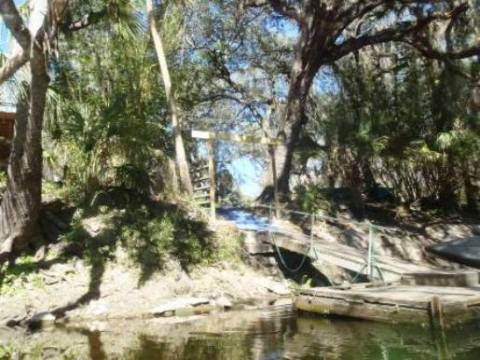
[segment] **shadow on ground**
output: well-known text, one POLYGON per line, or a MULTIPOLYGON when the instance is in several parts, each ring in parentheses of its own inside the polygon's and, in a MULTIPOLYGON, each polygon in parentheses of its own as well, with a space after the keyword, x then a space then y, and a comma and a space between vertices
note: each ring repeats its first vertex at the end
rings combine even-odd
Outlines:
POLYGON ((76 258, 81 259, 90 266, 89 283, 87 292, 75 300, 51 311, 58 319, 64 317, 68 312, 101 297, 100 289, 107 264, 115 259, 116 249, 121 246, 133 265, 139 268, 138 286, 142 286, 157 272, 161 271, 169 255, 178 259, 183 270, 188 271, 191 266, 207 260, 215 254, 216 243, 205 222, 194 220, 181 206, 152 201, 130 193, 126 194, 116 191, 106 193, 96 199, 94 205, 80 210, 83 214, 80 218, 73 216, 75 211, 58 203, 48 205, 44 212, 42 223, 43 231, 50 231, 45 238, 45 242, 29 249, 28 254, 22 259, 28 259, 11 265, 0 276, 0 292, 6 280, 46 270, 57 264, 66 263, 76 258))

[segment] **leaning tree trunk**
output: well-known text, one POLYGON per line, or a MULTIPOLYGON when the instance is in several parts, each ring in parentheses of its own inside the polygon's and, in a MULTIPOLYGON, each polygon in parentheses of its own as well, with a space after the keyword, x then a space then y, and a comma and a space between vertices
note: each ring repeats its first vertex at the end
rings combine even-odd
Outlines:
POLYGON ((0 205, 0 265, 10 258, 27 245, 29 241, 36 233, 41 204, 42 154, 42 148, 41 139, 47 90, 49 81, 46 68, 46 57, 41 40, 33 43, 30 62, 31 74, 30 86, 26 87, 25 92, 21 95, 17 105, 13 142, 8 167, 8 174, 7 187, 0 205))
POLYGON ((183 139, 182 135, 178 113, 179 113, 178 108, 172 89, 171 79, 161 37, 156 27, 153 12, 153 4, 152 0, 146 0, 146 6, 150 24, 150 29, 159 63, 163 82, 165 87, 165 91, 171 117, 172 128, 174 136, 175 150, 176 164, 179 171, 179 175, 182 186, 189 194, 193 194, 193 188, 183 139))
MULTIPOLYGON (((275 153, 275 158, 278 176, 277 181, 278 190, 280 199, 285 200, 289 192, 289 185, 294 151, 299 139, 302 129, 307 122, 306 111, 306 105, 307 99, 313 79, 320 65, 315 65, 306 60, 303 52, 298 54, 291 75, 291 80, 287 103, 283 117, 283 126, 278 136, 280 144, 276 146, 275 153)), ((259 199, 269 202, 273 197, 273 183, 267 183, 259 199)))
MULTIPOLYGON (((309 4, 303 14, 300 26, 300 35, 295 48, 295 56, 290 75, 290 81, 288 97, 282 124, 282 131, 279 135, 279 139, 282 144, 276 147, 275 157, 278 175, 277 183, 280 199, 287 199, 289 192, 289 185, 294 151, 299 140, 301 132, 307 122, 306 109, 307 100, 314 77, 325 63, 327 52, 327 45, 332 38, 331 19, 322 19, 323 10, 316 9, 316 5, 309 4)), ((267 184, 259 198, 263 200, 271 199, 273 190, 272 184, 267 184)))

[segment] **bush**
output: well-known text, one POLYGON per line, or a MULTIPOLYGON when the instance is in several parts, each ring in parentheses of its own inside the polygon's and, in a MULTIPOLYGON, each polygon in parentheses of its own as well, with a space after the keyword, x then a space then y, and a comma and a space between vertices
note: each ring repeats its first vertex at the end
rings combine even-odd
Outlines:
POLYGON ((210 233, 206 227, 206 223, 189 218, 185 212, 178 208, 162 209, 157 206, 144 206, 132 211, 128 211, 120 220, 120 239, 122 244, 126 249, 131 259, 140 264, 143 269, 150 268, 149 271, 160 270, 170 256, 179 260, 182 266, 186 269, 191 266, 200 264, 213 258, 216 246, 210 233))
POLYGON ((311 184, 306 185, 298 185, 294 190, 295 198, 295 202, 298 208, 305 212, 314 213, 321 212, 331 213, 334 207, 331 202, 328 195, 325 193, 325 189, 321 188, 319 185, 311 184))
POLYGON ((90 264, 99 268, 103 268, 106 261, 114 260, 116 254, 115 249, 122 248, 130 265, 137 266, 141 269, 140 283, 145 282, 154 272, 162 270, 168 259, 176 259, 187 272, 192 266, 204 264, 218 260, 219 248, 219 242, 207 228, 206 222, 194 219, 181 207, 174 205, 145 200, 141 202, 130 202, 128 207, 117 207, 118 203, 109 199, 97 207, 85 209, 77 212, 73 219, 70 231, 63 235, 63 239, 72 244, 76 249, 80 249, 81 256, 90 264), (99 229, 97 234, 91 235, 86 231, 85 224, 88 218, 90 223, 97 224, 99 229))
POLYGON ((0 170, 0 188, 6 186, 7 180, 7 175, 6 171, 5 171, 1 169, 0 170))

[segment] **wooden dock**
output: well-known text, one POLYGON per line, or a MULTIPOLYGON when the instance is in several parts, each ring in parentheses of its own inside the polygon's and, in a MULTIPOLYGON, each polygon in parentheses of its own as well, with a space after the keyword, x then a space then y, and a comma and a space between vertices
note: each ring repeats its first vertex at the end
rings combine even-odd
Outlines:
POLYGON ((269 221, 268 225, 245 230, 245 249, 250 254, 273 254, 275 249, 279 252, 283 249, 311 258, 311 264, 322 272, 327 264, 342 268, 356 274, 366 275, 369 280, 378 279, 376 283, 372 282, 298 290, 295 299, 297 309, 308 312, 324 315, 339 316, 393 323, 431 324, 440 329, 475 319, 480 319, 480 295, 479 272, 472 269, 449 271, 431 266, 414 264, 393 257, 373 254, 371 237, 368 242, 370 249, 356 248, 303 233, 301 229, 287 222, 276 224, 269 221), (372 262, 377 274, 372 273, 372 262))
POLYGON ((296 308, 303 311, 324 315, 348 317, 361 319, 395 323, 435 324, 441 328, 449 327, 453 325, 480 318, 480 288, 445 287, 392 285, 388 286, 373 286, 369 284, 360 284, 344 288, 327 287, 321 288, 303 289, 298 291, 295 301, 296 308))
MULTIPOLYGON (((363 275, 368 275, 368 270, 366 266, 367 250, 355 248, 338 243, 324 241, 316 237, 311 238, 303 233, 288 231, 279 227, 274 227, 267 231, 256 233, 257 242, 271 245, 310 257, 317 268, 322 271, 322 264, 333 265, 363 275)), ((479 272, 475 270, 448 271, 428 266, 410 263, 394 257, 376 255, 375 264, 381 272, 384 282, 400 282, 406 285, 450 286, 459 287, 466 286, 470 287, 479 285, 479 272)))

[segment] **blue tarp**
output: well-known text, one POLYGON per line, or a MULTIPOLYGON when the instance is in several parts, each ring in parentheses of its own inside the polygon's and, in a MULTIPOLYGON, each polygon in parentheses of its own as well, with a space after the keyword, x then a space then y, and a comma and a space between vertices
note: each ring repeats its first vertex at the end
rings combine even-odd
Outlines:
POLYGON ((267 217, 258 216, 250 212, 241 209, 235 208, 221 208, 217 210, 217 214, 227 220, 234 222, 237 227, 242 230, 261 231, 267 231, 270 225, 269 220, 267 217))
POLYGON ((475 236, 465 239, 459 239, 434 245, 428 248, 428 250, 437 255, 451 261, 470 266, 480 268, 480 236, 475 236))

